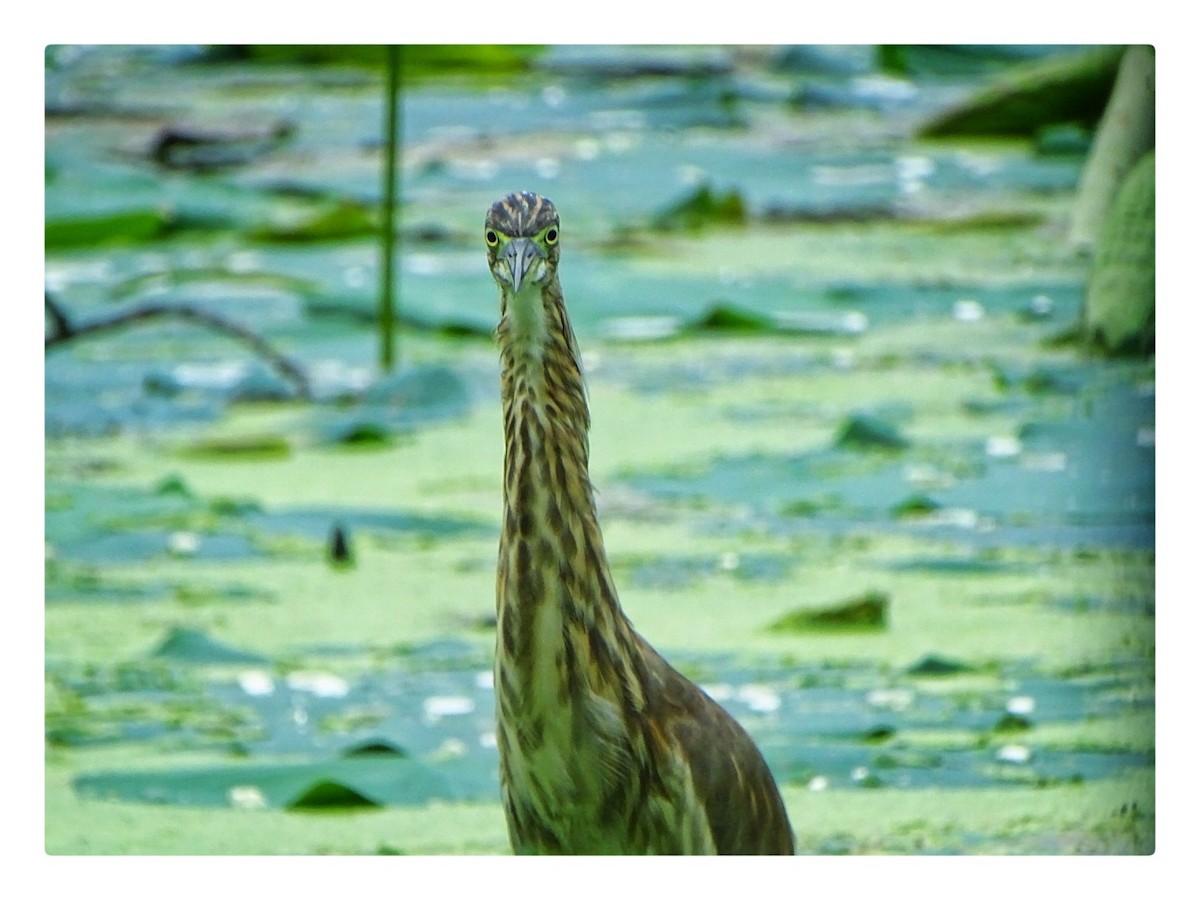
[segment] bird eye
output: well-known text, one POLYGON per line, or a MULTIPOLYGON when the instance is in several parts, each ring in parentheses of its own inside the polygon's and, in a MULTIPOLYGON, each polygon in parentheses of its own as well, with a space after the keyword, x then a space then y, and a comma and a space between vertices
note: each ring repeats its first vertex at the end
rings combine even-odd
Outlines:
POLYGON ((548 246, 556 243, 558 239, 558 229, 551 227, 545 234, 545 242, 548 246))
POLYGON ((495 231, 490 229, 485 232, 485 241, 490 246, 496 246, 498 243, 498 237, 495 231))

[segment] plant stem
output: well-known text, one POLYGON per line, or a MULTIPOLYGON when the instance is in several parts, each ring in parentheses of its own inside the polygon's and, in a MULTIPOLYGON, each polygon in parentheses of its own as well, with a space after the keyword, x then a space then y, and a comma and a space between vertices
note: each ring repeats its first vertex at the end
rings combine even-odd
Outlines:
POLYGON ((397 197, 399 187, 397 159, 399 153, 401 125, 399 108, 400 102, 400 47, 390 44, 386 48, 387 66, 387 78, 385 94, 383 205, 379 319, 380 333, 380 368, 389 373, 395 365, 395 304, 397 273, 396 265, 399 215, 397 197))

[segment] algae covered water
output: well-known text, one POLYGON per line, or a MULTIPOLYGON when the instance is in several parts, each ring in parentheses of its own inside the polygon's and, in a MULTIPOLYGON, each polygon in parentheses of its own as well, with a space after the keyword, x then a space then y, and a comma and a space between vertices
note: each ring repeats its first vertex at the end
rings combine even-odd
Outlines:
POLYGON ((46 849, 52 853, 504 853, 507 847, 497 788, 490 669, 502 453, 494 345, 495 299, 478 232, 489 203, 515 188, 551 195, 563 215, 563 285, 583 350, 592 412, 592 473, 614 577, 634 626, 747 726, 780 780, 802 853, 1150 853, 1154 832, 1155 362, 1094 360, 1055 340, 1079 319, 1088 269, 1065 244, 1064 225, 1087 148, 1088 129, 989 141, 915 139, 919 123, 1031 54, 1069 55, 1069 48, 1002 48, 954 58, 914 54, 899 72, 862 48, 547 48, 528 57, 482 55, 407 73, 399 267, 401 366, 385 375, 374 361, 383 72, 371 59, 296 60, 201 48, 49 47, 46 74, 46 295, 80 324, 150 304, 190 306, 254 332, 306 374, 311 400, 268 355, 200 323, 165 318, 54 346, 46 355, 46 849))

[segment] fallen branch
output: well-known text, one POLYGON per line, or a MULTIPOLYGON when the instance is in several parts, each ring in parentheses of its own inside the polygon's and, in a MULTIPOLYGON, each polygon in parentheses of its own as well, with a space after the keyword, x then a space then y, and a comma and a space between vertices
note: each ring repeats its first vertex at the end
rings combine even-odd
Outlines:
POLYGON ((311 399, 311 391, 307 376, 299 365, 274 349, 261 337, 243 326, 215 314, 187 305, 147 304, 79 324, 74 323, 64 310, 50 295, 45 294, 46 309, 54 327, 45 337, 46 352, 72 340, 121 328, 134 323, 166 318, 176 318, 206 326, 229 336, 246 345, 295 386, 298 395, 304 399, 311 399))

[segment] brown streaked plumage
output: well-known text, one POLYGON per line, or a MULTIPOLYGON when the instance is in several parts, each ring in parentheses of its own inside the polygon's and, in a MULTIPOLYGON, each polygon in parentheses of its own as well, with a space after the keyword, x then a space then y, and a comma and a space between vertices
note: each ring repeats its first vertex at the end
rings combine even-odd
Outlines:
POLYGON ((718 704, 675 670, 635 631, 621 609, 608 566, 588 473, 589 414, 577 346, 557 276, 559 217, 552 203, 538 195, 520 192, 494 203, 484 220, 488 262, 501 293, 498 329, 505 441, 504 510, 497 577, 497 637, 495 676, 502 798, 513 848, 518 853, 792 854, 793 838, 785 809, 769 769, 749 736, 718 704))

